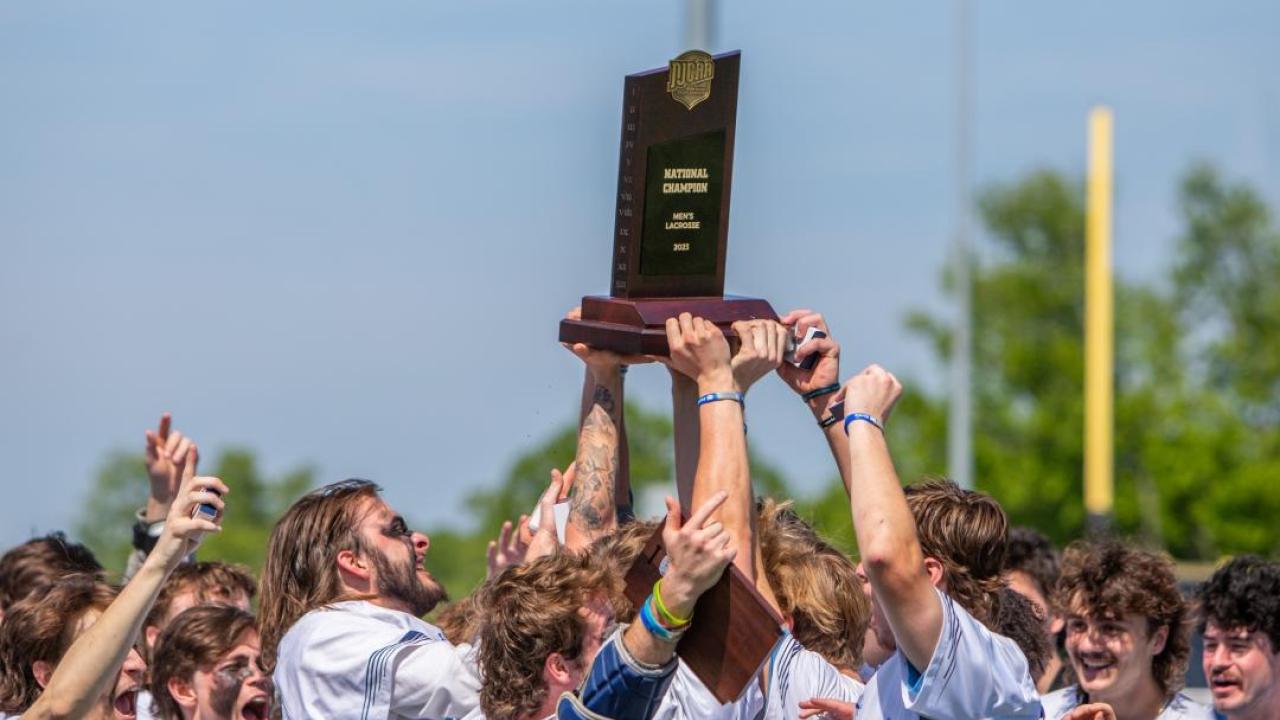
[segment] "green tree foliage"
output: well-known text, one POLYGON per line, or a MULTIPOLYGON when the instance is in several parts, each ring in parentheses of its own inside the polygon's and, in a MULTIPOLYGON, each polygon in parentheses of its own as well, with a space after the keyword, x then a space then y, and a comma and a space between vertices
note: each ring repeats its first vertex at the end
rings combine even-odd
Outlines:
POLYGON ((1198 524, 1209 529, 1204 545, 1225 552, 1280 553, 1280 495, 1276 491, 1280 470, 1280 236, 1263 201, 1246 184, 1227 184, 1208 166, 1195 167, 1182 184, 1181 207, 1186 224, 1173 277, 1184 335, 1193 343, 1189 361, 1192 378, 1203 391, 1198 403, 1186 409, 1188 417, 1203 416, 1193 437, 1200 444, 1184 459, 1204 467, 1197 486, 1201 500, 1190 511, 1198 524))
POLYGON ((131 549, 131 529, 134 523, 134 513, 146 503, 149 485, 142 454, 117 451, 110 454, 100 467, 94 481, 93 502, 81 509, 76 524, 76 539, 90 547, 100 561, 111 573, 118 574, 122 572, 131 549))
MULTIPOLYGON (((307 468, 296 469, 278 478, 266 478, 258 467, 252 450, 233 448, 220 453, 213 463, 201 462, 201 473, 221 477, 233 491, 227 498, 235 510, 227 514, 222 532, 206 539, 200 550, 200 557, 244 564, 256 571, 261 567, 269 534, 275 522, 292 501, 313 485, 313 472, 307 468)), ((77 525, 78 537, 93 549, 99 560, 113 572, 121 572, 131 549, 131 529, 136 511, 146 503, 149 484, 141 453, 116 452, 110 455, 98 472, 94 490, 95 503, 82 509, 77 525)))
MULTIPOLYGON (((1180 204, 1187 226, 1168 280, 1151 284, 1116 278, 1116 520, 1120 530, 1186 558, 1212 559, 1223 553, 1280 551, 1280 527, 1274 522, 1280 501, 1274 490, 1280 444, 1280 282, 1280 242, 1258 197, 1245 186, 1227 186, 1212 169, 1195 167, 1181 184, 1180 204)), ((1080 185, 1043 170, 1010 185, 996 185, 984 193, 979 207, 993 243, 989 259, 973 265, 975 432, 975 462, 978 486, 999 498, 1016 522, 1036 526, 1064 543, 1083 531, 1083 264, 1084 208, 1080 185)), ((908 461, 939 471, 943 398, 926 398, 895 413, 895 434, 902 434, 908 461), (904 418, 920 424, 918 432, 899 433, 904 418)), ((927 339, 940 360, 948 356, 950 337, 944 320, 917 312, 908 325, 927 339)))

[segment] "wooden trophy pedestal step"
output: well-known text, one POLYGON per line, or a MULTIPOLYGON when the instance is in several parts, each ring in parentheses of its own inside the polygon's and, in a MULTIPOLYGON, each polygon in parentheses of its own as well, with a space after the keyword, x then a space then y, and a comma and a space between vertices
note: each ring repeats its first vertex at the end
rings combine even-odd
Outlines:
POLYGON ((633 299, 602 296, 583 297, 581 320, 561 320, 559 338, 561 342, 578 343, 631 355, 669 355, 665 326, 666 320, 685 312, 715 323, 732 341, 737 337, 730 327, 735 321, 761 319, 777 320, 778 316, 766 300, 739 296, 707 297, 680 297, 633 299))

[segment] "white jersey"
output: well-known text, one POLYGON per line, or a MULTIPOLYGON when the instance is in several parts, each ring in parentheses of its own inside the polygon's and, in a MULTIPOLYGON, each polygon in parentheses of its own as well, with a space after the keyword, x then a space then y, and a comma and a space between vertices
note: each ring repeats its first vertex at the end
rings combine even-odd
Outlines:
POLYGON ((1041 703, 1022 651, 1012 640, 989 630, 948 596, 939 591, 943 620, 940 636, 928 667, 921 674, 912 667, 900 651, 896 651, 876 672, 857 706, 855 717, 860 720, 931 718, 935 720, 1017 718, 1040 719, 1042 712, 1041 703))
POLYGON ((768 687, 762 691, 758 676, 752 680, 733 703, 722 705, 682 661, 653 720, 794 720, 800 716, 799 702, 817 698, 829 698, 853 704, 861 695, 864 687, 862 683, 841 673, 820 655, 805 649, 787 632, 776 645, 767 662, 768 687))
POLYGON ((735 720, 795 720, 800 714, 799 702, 820 698, 831 699, 851 704, 856 703, 863 694, 864 686, 860 681, 845 675, 818 653, 807 650, 789 633, 784 633, 771 654, 767 664, 768 686, 762 691, 758 682, 751 683, 736 704, 735 720))
POLYGON ((729 720, 733 717, 734 703, 722 704, 683 661, 679 661, 670 685, 651 720, 729 720))
POLYGON ((473 648, 468 644, 451 645, 439 629, 407 613, 383 608, 364 601, 347 601, 307 613, 280 640, 273 679, 283 719, 338 718, 357 720, 384 720, 402 718, 450 720, 478 713, 480 682, 473 648))
POLYGON ((157 720, 158 716, 153 711, 153 697, 149 691, 145 689, 141 689, 137 692, 135 706, 135 720, 157 720))
MULTIPOLYGON (((1154 720, 1213 720, 1215 716, 1211 708, 1194 701, 1180 691, 1170 699, 1154 720)), ((1046 720, 1059 720, 1086 700, 1074 685, 1046 694, 1043 699, 1046 720)))

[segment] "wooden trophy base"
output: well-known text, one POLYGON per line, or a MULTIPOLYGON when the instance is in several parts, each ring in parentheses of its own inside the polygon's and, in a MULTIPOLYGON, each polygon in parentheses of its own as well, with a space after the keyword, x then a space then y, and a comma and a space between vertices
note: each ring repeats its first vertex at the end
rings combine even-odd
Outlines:
POLYGON ((559 338, 561 342, 580 343, 629 355, 669 355, 665 326, 666 320, 686 312, 714 323, 733 341, 737 337, 730 327, 735 321, 761 319, 777 320, 778 316, 766 300, 739 296, 707 297, 683 297, 635 299, 600 296, 587 296, 582 299, 582 320, 561 320, 559 338))

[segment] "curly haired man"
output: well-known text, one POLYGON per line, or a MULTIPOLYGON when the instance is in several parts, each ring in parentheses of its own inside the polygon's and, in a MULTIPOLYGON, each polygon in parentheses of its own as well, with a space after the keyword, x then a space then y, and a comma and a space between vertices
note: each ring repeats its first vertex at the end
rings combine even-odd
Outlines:
POLYGON ((1234 559, 1215 572, 1197 593, 1200 611, 1199 623, 1204 639, 1202 664, 1212 692, 1215 710, 1228 720, 1260 720, 1264 718, 1280 718, 1280 564, 1251 556, 1243 556, 1234 559))

